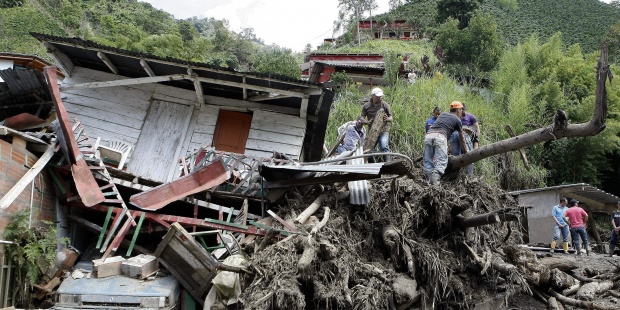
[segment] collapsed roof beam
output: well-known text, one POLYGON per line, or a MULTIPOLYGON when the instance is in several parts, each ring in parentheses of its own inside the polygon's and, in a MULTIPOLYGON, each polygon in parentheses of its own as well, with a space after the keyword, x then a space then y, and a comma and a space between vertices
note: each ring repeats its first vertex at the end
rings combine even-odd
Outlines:
POLYGON ((44 46, 46 47, 48 53, 54 60, 54 61, 64 74, 66 76, 71 76, 74 67, 74 63, 70 59, 69 57, 55 48, 52 44, 48 42, 44 42, 44 46))
POLYGON ((299 115, 299 109, 295 108, 264 104, 241 100, 212 96, 205 95, 205 103, 212 105, 216 105, 225 107, 229 108, 230 107, 237 108, 241 110, 252 110, 257 109, 293 115, 299 115))
POLYGON ((268 100, 277 99, 289 98, 290 96, 278 94, 279 93, 269 93, 267 94, 263 94, 249 97, 247 100, 255 102, 268 100))
POLYGON ((69 85, 63 85, 59 88, 63 91, 74 89, 87 89, 107 87, 132 85, 162 82, 168 81, 189 80, 214 84, 240 88, 245 88, 258 91, 278 93, 288 95, 292 97, 303 98, 308 95, 319 94, 323 91, 320 89, 308 89, 295 91, 278 89, 274 88, 236 82, 203 77, 192 76, 184 74, 176 74, 172 75, 158 76, 153 77, 135 78, 116 80, 111 81, 93 82, 69 85))
POLYGON ((149 76, 150 77, 152 77, 156 76, 156 75, 152 69, 148 64, 146 60, 142 58, 141 60, 140 58, 140 64, 141 66, 144 70, 149 76))
POLYGON ((307 118, 307 114, 309 99, 309 95, 307 94, 305 95, 304 95, 301 102, 301 106, 299 112, 300 119, 301 118, 305 119, 307 118))
POLYGON ((205 103, 202 86, 199 80, 195 79, 196 75, 191 68, 188 68, 187 71, 188 75, 194 77, 193 81, 196 94, 197 97, 198 105, 201 105, 205 103))
POLYGON ((119 74, 119 70, 116 67, 110 60, 103 52, 97 52, 97 55, 112 72, 117 75, 119 74))

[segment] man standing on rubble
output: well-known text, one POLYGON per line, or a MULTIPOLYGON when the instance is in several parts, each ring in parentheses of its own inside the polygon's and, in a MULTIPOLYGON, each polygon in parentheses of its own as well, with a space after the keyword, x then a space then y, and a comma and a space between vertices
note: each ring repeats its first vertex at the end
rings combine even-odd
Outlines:
POLYGON ((569 203, 569 207, 565 214, 565 220, 567 217, 570 222, 570 227, 571 237, 574 245, 577 252, 577 255, 581 255, 580 236, 583 243, 583 245, 586 251, 586 254, 589 255, 588 238, 585 226, 588 220, 588 216, 585 210, 577 206, 579 202, 572 198, 569 203))
POLYGON ((424 139, 423 161, 424 171, 427 178, 432 185, 438 185, 441 177, 444 173, 448 162, 448 138, 457 130, 463 151, 463 154, 467 153, 466 144, 462 129, 461 118, 463 114, 463 105, 460 101, 455 101, 450 104, 450 112, 441 114, 430 128, 424 139))
POLYGON ((564 219, 565 212, 568 208, 566 207, 567 203, 567 198, 562 197, 559 204, 553 207, 551 214, 553 218, 554 222, 554 233, 552 241, 550 247, 551 248, 550 252, 554 253, 557 242, 561 233, 562 239, 562 246, 564 253, 568 253, 568 245, 569 229, 568 225, 564 219))
POLYGON ((612 230, 610 243, 609 247, 610 251, 609 256, 611 257, 613 256, 618 237, 620 234, 620 201, 618 201, 617 206, 618 209, 612 213, 611 218, 612 216, 612 225, 613 229, 612 230))
POLYGON ((350 156, 358 147, 358 141, 360 146, 363 146, 366 135, 366 131, 364 127, 366 121, 363 117, 359 116, 356 121, 347 122, 338 128, 338 132, 339 136, 344 135, 342 143, 338 145, 337 150, 339 154, 337 158, 341 158, 350 156))
MULTIPOLYGON (((384 125, 372 151, 374 154, 377 144, 381 152, 385 153, 389 153, 389 142, 388 138, 389 126, 389 122, 393 122, 393 118, 390 106, 385 102, 384 102, 382 98, 384 94, 381 88, 373 88, 371 94, 371 100, 363 106, 361 116, 368 120, 369 127, 372 127, 376 115, 379 110, 384 109, 385 114, 382 120, 386 122, 384 125)), ((383 156, 383 161, 385 162, 389 161, 389 155, 383 156)), ((370 157, 368 162, 374 162, 374 158, 370 157)))

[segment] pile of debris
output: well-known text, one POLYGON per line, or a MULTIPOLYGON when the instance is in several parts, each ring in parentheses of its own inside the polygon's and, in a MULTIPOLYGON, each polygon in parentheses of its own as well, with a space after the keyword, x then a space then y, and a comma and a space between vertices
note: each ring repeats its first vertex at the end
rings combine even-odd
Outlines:
POLYGON ((618 307, 620 295, 611 288, 618 288, 619 270, 604 262, 584 270, 583 264, 568 256, 537 255, 521 246, 520 208, 509 195, 474 178, 462 178, 439 187, 425 186, 421 177, 374 183, 372 204, 365 206, 355 206, 338 199, 339 194, 334 192, 327 195, 323 209, 307 220, 304 210, 309 201, 300 197, 292 198, 280 209, 284 217, 298 222, 301 232, 281 240, 273 240, 270 246, 256 245, 248 268, 255 271, 254 275, 245 277, 245 288, 241 297, 246 309, 294 309, 327 308, 380 309, 436 308, 440 309, 471 308, 482 304, 506 307, 522 304, 524 299, 531 303, 533 295, 539 302, 532 307, 541 308, 546 302, 550 309, 560 309, 561 305, 599 309, 614 309, 618 307))

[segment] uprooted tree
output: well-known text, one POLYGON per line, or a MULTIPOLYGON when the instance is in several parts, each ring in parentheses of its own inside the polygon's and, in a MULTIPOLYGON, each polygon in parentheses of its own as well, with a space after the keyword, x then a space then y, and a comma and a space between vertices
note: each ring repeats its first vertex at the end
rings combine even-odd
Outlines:
POLYGON ((592 118, 588 123, 574 124, 568 124, 568 117, 564 111, 558 110, 554 117, 552 124, 511 138, 483 146, 477 149, 461 155, 450 158, 449 163, 449 169, 457 169, 492 156, 517 150, 536 144, 543 142, 563 138, 586 137, 596 135, 605 129, 605 121, 607 117, 607 101, 606 80, 611 81, 613 77, 609 69, 608 58, 608 50, 606 45, 604 45, 597 65, 596 102, 592 118))

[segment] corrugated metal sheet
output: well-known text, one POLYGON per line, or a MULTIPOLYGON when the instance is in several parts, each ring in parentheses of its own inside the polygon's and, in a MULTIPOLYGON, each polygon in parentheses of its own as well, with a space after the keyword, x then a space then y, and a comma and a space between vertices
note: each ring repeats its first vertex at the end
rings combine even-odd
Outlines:
POLYGON ((336 172, 349 173, 372 174, 379 175, 383 163, 363 164, 363 159, 361 159, 361 163, 355 164, 339 165, 335 164, 331 165, 315 165, 293 166, 283 166, 269 165, 264 167, 264 168, 272 170, 304 172, 336 172))
MULTIPOLYGON (((352 181, 348 182, 349 193, 350 191, 349 200, 350 204, 357 205, 366 205, 370 203, 370 198, 368 182, 365 180, 359 180, 357 181, 352 181)), ((356 159, 348 160, 346 165, 357 165, 364 164, 364 158, 358 158, 356 159)), ((363 148, 361 147, 355 152, 354 156, 363 155, 363 148)), ((382 166, 384 164, 378 164, 382 166)))
POLYGON ((37 70, 28 68, 8 68, 10 69, 0 70, 0 77, 5 82, 0 82, 0 120, 23 113, 29 113, 35 115, 38 111, 40 116, 46 116, 51 109, 51 97, 45 80, 41 72, 37 70))
POLYGON ((555 190, 560 190, 562 194, 569 195, 572 193, 579 196, 583 197, 605 204, 616 204, 620 199, 618 196, 608 193, 590 185, 585 183, 578 183, 576 184, 571 184, 540 188, 531 189, 516 191, 509 192, 509 194, 515 196, 520 194, 531 193, 542 191, 555 190))

